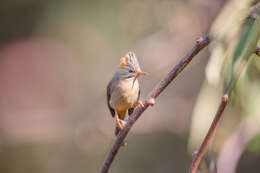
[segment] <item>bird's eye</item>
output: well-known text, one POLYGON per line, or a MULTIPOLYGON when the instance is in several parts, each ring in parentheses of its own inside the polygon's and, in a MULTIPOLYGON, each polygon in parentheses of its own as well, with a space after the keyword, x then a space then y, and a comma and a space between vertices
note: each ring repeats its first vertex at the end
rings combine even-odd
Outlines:
POLYGON ((130 69, 129 72, 129 73, 133 73, 134 71, 130 69))

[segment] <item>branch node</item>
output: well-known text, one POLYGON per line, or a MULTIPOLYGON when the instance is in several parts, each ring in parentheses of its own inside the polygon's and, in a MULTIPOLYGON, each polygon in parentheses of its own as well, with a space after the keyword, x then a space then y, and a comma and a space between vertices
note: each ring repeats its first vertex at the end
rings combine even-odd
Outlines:
POLYGON ((197 45, 201 44, 204 40, 203 37, 200 37, 196 39, 196 43, 197 45))
POLYGON ((198 151, 199 150, 197 150, 193 152, 192 155, 192 160, 193 160, 197 157, 198 151))
POLYGON ((222 102, 226 102, 225 103, 227 102, 229 98, 228 94, 224 94, 222 97, 222 102))
POLYGON ((155 99, 151 97, 148 101, 147 103, 151 106, 154 106, 155 102, 155 99))
POLYGON ((256 55, 260 56, 260 46, 257 46, 256 49, 255 54, 256 52, 256 55))

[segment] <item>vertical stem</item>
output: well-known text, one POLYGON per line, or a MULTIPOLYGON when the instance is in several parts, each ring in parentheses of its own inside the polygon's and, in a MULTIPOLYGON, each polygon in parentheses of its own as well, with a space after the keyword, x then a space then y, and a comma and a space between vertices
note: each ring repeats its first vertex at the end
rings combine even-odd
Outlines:
POLYGON ((218 125, 220 121, 224 111, 229 99, 229 95, 230 85, 229 85, 226 91, 222 97, 221 101, 218 108, 217 112, 211 125, 209 130, 208 130, 207 134, 202 143, 198 151, 194 152, 192 160, 192 164, 189 172, 192 173, 196 173, 196 171, 202 158, 204 155, 209 144, 211 139, 215 133, 217 126, 218 125))

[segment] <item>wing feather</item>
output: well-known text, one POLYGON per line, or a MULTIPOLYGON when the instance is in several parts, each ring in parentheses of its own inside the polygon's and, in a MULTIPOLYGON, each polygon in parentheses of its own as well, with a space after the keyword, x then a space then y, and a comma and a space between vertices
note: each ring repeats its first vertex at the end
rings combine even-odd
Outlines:
POLYGON ((111 83, 110 81, 107 87, 107 104, 109 109, 112 116, 113 118, 115 115, 115 110, 111 107, 109 101, 110 103, 110 96, 111 98, 110 91, 111 83))

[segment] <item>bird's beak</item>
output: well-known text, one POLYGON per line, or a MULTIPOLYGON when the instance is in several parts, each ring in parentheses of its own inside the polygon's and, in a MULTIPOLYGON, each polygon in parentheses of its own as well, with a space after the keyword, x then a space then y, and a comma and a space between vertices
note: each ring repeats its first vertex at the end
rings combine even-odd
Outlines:
POLYGON ((137 76, 144 75, 148 75, 148 73, 146 72, 140 71, 142 70, 137 70, 136 72, 137 76))

